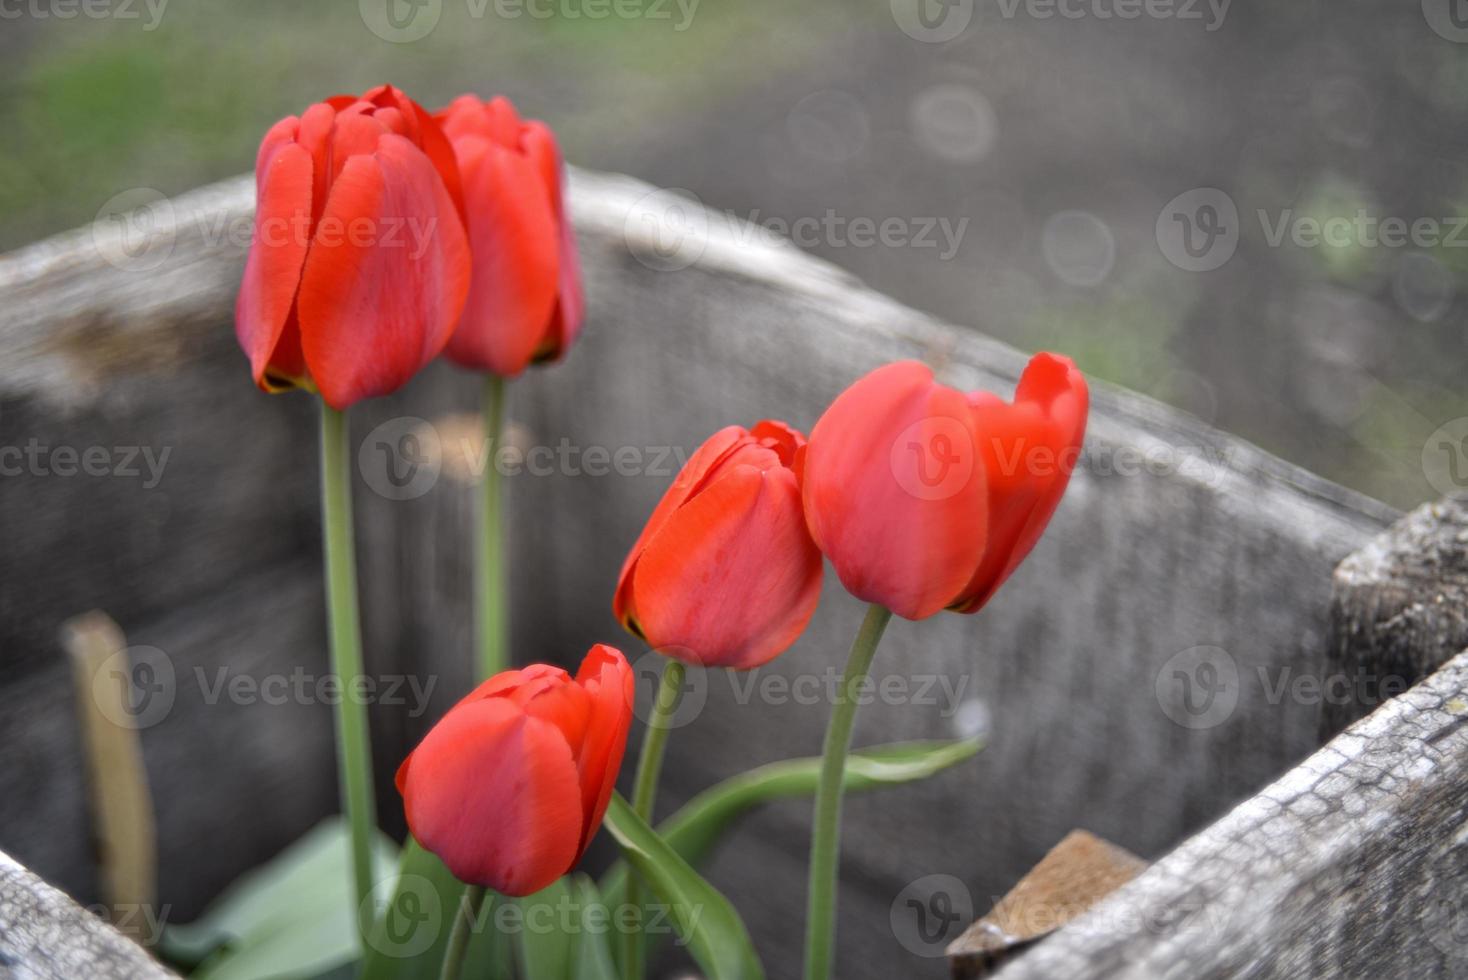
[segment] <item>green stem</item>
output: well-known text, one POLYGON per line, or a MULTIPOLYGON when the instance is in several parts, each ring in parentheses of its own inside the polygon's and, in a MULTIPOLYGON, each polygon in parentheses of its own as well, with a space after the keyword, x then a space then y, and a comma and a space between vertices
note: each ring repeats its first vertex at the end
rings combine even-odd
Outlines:
POLYGON ((482 398, 482 414, 486 445, 485 461, 475 554, 476 622, 478 636, 476 677, 483 681, 509 667, 505 651, 506 623, 502 547, 502 480, 495 461, 500 446, 504 425, 505 380, 497 375, 491 374, 486 377, 482 398))
POLYGON ((322 402, 321 428, 322 507, 331 665, 343 693, 335 709, 338 769, 342 806, 350 825, 352 862, 356 897, 354 920, 365 926, 364 919, 371 914, 370 898, 373 885, 372 839, 376 826, 375 802, 366 704, 361 697, 363 668, 351 504, 348 428, 345 414, 322 402))
MULTIPOLYGON (((658 782, 667 740, 672 727, 672 719, 682 690, 686 669, 682 662, 669 658, 665 664, 641 748, 635 777, 632 807, 635 813, 651 825, 658 782)), ((645 966, 643 938, 639 930, 628 930, 622 934, 623 971, 621 980, 643 980, 645 966)), ((642 892, 640 876, 633 869, 627 876, 626 903, 641 912, 642 892)))
POLYGON ((478 919, 486 894, 486 889, 481 886, 470 885, 465 888, 461 904, 461 914, 456 915, 445 952, 440 974, 440 980, 457 980, 460 974, 471 934, 478 919))
POLYGON ((864 683, 880 640, 892 613, 883 606, 872 604, 851 647, 838 700, 834 706, 825 737, 821 772, 817 790, 811 847, 804 980, 826 980, 830 975, 835 932, 836 890, 838 879, 841 807, 844 787, 844 770, 849 749, 860 687, 864 683))

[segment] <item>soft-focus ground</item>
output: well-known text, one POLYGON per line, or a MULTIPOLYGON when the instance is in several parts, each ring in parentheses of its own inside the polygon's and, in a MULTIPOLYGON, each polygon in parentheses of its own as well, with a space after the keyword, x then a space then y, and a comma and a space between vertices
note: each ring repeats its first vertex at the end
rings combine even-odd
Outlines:
MULTIPOLYGON (((431 104, 463 91, 502 92, 557 127, 572 161, 688 190, 712 206, 773 227, 905 301, 1025 347, 1067 350, 1090 372, 1170 401, 1321 473, 1403 506, 1468 486, 1468 336, 1462 292, 1468 265, 1468 71, 1468 42, 1447 16, 1447 2, 1261 2, 1163 4, 1174 16, 1120 18, 1128 0, 1070 0, 1060 9, 1024 0, 979 0, 966 28, 944 43, 919 41, 898 26, 908 0, 544 0, 320 0, 307 4, 282 0, 90 0, 90 17, 76 0, 16 0, 0 7, 0 248, 91 220, 117 194, 150 187, 168 195, 248 168, 263 128, 315 98, 391 80, 431 104), (1380 222, 1391 217, 1410 229, 1403 243, 1380 222), (1333 245, 1311 223, 1335 217, 1333 245)), ((929 22, 951 32, 968 6, 929 6, 929 22)))

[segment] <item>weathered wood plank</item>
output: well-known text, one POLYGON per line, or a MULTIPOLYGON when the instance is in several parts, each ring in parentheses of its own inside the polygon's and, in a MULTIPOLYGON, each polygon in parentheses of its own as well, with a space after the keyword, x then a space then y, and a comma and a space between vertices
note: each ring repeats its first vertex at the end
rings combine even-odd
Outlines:
POLYGON ((1463 976, 1468 967, 1468 661, 1466 652, 1416 688, 1383 706, 1205 831, 1195 836, 1089 913, 1058 932, 999 974, 999 980, 1225 978, 1371 977, 1380 980, 1463 976))
POLYGON ((1340 564, 1334 574, 1331 610, 1332 638, 1328 668, 1341 696, 1332 698, 1322 719, 1322 738, 1329 737, 1389 698, 1418 682, 1468 645, 1468 498, 1450 498, 1420 507, 1340 564))
MULTIPOLYGON (((981 699, 964 717, 988 713, 994 744, 973 764, 916 789, 850 801, 841 971, 853 976, 911 969, 914 956, 867 913, 885 909, 916 875, 963 873, 975 895, 998 896, 1073 826, 1083 826, 1151 858, 1316 748, 1321 705, 1269 696, 1277 672, 1323 670, 1330 570, 1396 514, 1148 400, 1098 384, 1086 459, 1049 535, 984 614, 893 626, 876 669, 907 687, 906 703, 870 704, 858 719, 859 742, 949 734, 958 702, 981 699), (1193 648, 1220 647, 1234 671, 1215 702, 1232 710, 1183 712, 1174 673, 1202 680, 1193 648)), ((102 262, 89 231, 38 245, 0 264, 0 446, 36 435, 73 444, 136 442, 178 446, 161 491, 129 495, 112 482, 37 478, 0 481, 0 530, 20 544, 4 580, 0 644, 32 673, 37 706, 51 708, 43 682, 57 621, 84 608, 106 607, 131 634, 170 608, 185 618, 217 615, 210 601, 232 582, 317 553, 311 407, 303 397, 263 398, 251 389, 228 325, 242 242, 217 232, 250 213, 250 184, 236 180, 173 202, 172 247, 154 270, 102 262), (52 555, 93 555, 77 569, 52 555), (152 529, 135 552, 127 536, 152 529)), ((662 198, 628 178, 575 172, 571 185, 592 318, 567 361, 514 384, 510 413, 552 458, 547 471, 509 477, 513 649, 519 659, 576 660, 591 642, 613 640, 637 654, 608 611, 619 562, 684 454, 720 425, 777 415, 805 428, 844 385, 885 359, 930 356, 952 384, 1008 391, 1025 359, 1015 350, 905 308, 825 264, 686 204, 707 228, 675 252, 658 251, 662 198), (628 474, 590 472, 591 450, 631 450, 639 461, 628 474)), ((443 705, 467 679, 469 488, 442 477, 420 498, 390 500, 365 481, 357 487, 369 671, 439 679, 433 702, 443 705)), ((861 613, 831 579, 812 629, 795 650, 753 679, 711 675, 703 715, 672 739, 666 806, 720 777, 760 762, 818 751, 827 705, 760 685, 771 678, 830 678, 861 613)), ((770 962, 797 962, 807 806, 772 806, 731 843, 783 861, 718 860, 714 877, 740 905, 760 908, 754 930, 770 962)), ((292 800, 290 816, 196 859, 195 875, 212 886, 279 847, 309 809, 331 807, 329 739, 307 747, 269 785, 292 800)), ((192 774, 209 754, 205 742, 144 738, 163 820, 164 900, 196 887, 165 871, 183 860, 182 844, 235 821, 154 760, 160 752, 192 774)), ((370 441, 378 424, 411 415, 438 423, 474 407, 474 378, 437 366, 402 393, 354 412, 354 439, 370 441)), ((0 844, 44 848, 46 862, 20 856, 85 893, 88 868, 74 836, 52 848, 27 812, 0 819, 0 844)), ((385 819, 396 821, 388 774, 431 717, 378 710, 376 744, 385 819)), ((317 597, 298 617, 256 617, 254 628, 285 654, 319 641, 317 597)), ((26 745, 38 773, 74 766, 74 738, 41 726, 26 745)), ((25 784, 75 831, 81 824, 80 786, 66 776, 25 784)), ((229 726, 239 758, 274 757, 282 742, 229 726)), ((241 796, 252 783, 220 771, 215 784, 241 796)), ((233 646, 200 654, 219 665, 233 646)), ((189 723, 215 726, 223 711, 189 723)))
POLYGON ((102 920, 73 903, 69 898, 14 861, 6 854, 0 851, 0 976, 31 980, 165 980, 176 976, 153 961, 142 947, 102 920))

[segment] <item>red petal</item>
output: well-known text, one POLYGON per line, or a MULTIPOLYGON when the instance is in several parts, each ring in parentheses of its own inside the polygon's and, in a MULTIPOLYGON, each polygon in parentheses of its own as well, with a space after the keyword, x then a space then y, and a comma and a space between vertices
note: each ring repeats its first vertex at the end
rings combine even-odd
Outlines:
POLYGON ((1083 440, 1088 408, 1088 390, 1083 376, 1069 359, 1043 352, 1032 359, 1021 377, 1013 406, 993 396, 972 398, 989 485, 991 535, 984 559, 954 609, 971 614, 984 606, 1035 546, 1061 500, 1078 457, 1083 440))
POLYGON ((452 202, 427 157, 407 140, 390 134, 382 136, 374 155, 351 157, 335 184, 306 261, 298 305, 306 361, 323 398, 333 407, 342 410, 360 399, 394 392, 442 350, 462 309, 469 282, 468 246, 452 202))
POLYGON ((558 264, 556 232, 549 200, 539 191, 535 172, 526 157, 479 138, 466 138, 456 144, 464 190, 473 263, 473 279, 464 314, 448 346, 446 355, 461 365, 511 378, 522 372, 544 340, 555 304, 558 264))
POLYGON ((705 666, 749 668, 765 663, 789 647, 806 626, 818 602, 822 570, 821 557, 806 531, 796 479, 788 469, 739 466, 723 474, 677 511, 649 541, 634 572, 633 591, 638 623, 648 641, 656 647, 685 648, 669 654, 705 666))
POLYGON ((544 124, 533 121, 525 125, 522 141, 525 150, 537 167, 552 203, 557 228, 560 257, 557 302, 542 357, 557 358, 563 355, 575 341, 583 324, 585 307, 578 247, 564 199, 565 169, 554 134, 544 124))
POLYGON ((614 788, 624 755, 633 712, 635 693, 635 677, 623 654, 613 647, 597 644, 590 649, 577 674, 576 681, 590 695, 590 710, 585 741, 578 762, 583 808, 585 818, 578 856, 586 850, 600 825, 614 788))
POLYGON ((506 895, 523 896, 539 890, 570 870, 578 854, 583 817, 576 767, 564 738, 553 724, 527 715, 505 698, 487 698, 456 708, 434 727, 399 772, 409 827, 422 846, 440 857, 459 880, 490 887, 506 895))
POLYGON ((748 440, 748 433, 741 426, 731 425, 715 433, 698 448, 685 464, 654 510, 640 535, 628 553, 621 570, 613 607, 614 614, 625 627, 632 630, 635 613, 631 601, 631 578, 634 567, 646 543, 681 506, 701 488, 708 474, 734 449, 748 440))
POLYGON ((804 455, 802 474, 806 518, 813 538, 832 562, 846 589, 859 598, 880 604, 909 619, 921 619, 940 611, 957 597, 983 556, 988 519, 983 467, 977 457, 974 424, 968 404, 959 392, 934 382, 929 368, 915 361, 886 365, 861 378, 837 398, 812 430, 804 455))
POLYGON ((267 390, 289 385, 306 376, 306 367, 296 343, 282 344, 282 335, 290 318, 307 253, 307 238, 311 216, 312 162, 307 150, 292 142, 283 141, 282 134, 273 129, 262 146, 261 163, 257 171, 257 203, 254 240, 249 252, 235 310, 237 338, 250 360, 255 383, 267 390))

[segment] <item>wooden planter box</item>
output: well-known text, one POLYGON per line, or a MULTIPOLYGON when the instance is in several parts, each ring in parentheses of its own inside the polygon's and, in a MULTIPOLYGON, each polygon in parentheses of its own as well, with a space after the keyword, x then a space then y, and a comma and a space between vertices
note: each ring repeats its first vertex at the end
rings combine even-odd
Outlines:
MULTIPOLYGON (((1451 976, 1468 970, 1468 658, 1422 680, 1468 644, 1463 601, 1468 535, 1462 509, 1447 503, 1376 539, 1400 515, 1147 399, 1097 383, 1086 458, 1047 536, 983 614, 893 625, 875 670, 920 685, 945 677, 990 720, 991 742, 979 758, 922 785, 849 799, 846 812, 838 976, 944 976, 943 944, 904 942, 903 890, 928 874, 957 875, 979 916, 1067 832, 1081 826, 1158 863, 1104 904, 1007 966, 1004 977, 1451 976), (1417 687, 1317 751, 1381 699, 1356 676, 1396 676, 1417 687)), ((7 710, 0 714, 0 848, 83 904, 99 898, 71 685, 57 635, 66 618, 97 607, 117 618, 132 644, 162 650, 174 674, 170 703, 141 734, 158 817, 160 910, 185 922, 237 874, 269 857, 336 807, 328 707, 209 699, 219 677, 325 673, 313 406, 306 397, 264 397, 253 389, 230 327, 254 187, 240 178, 167 202, 148 249, 130 251, 116 222, 49 240, 0 261, 0 446, 105 447, 116 465, 131 446, 169 456, 156 482, 137 452, 138 475, 66 476, 33 464, 0 480, 0 629, 7 710)), ((611 593, 622 558, 685 453, 721 425, 775 415, 807 428, 841 387, 883 360, 911 356, 939 362, 950 384, 1008 391, 1024 361, 1015 350, 903 307, 820 262, 688 203, 682 227, 708 226, 671 252, 655 232, 667 198, 628 178, 576 172, 571 193, 586 269, 590 325, 567 361, 514 384, 509 409, 524 445, 569 448, 576 461, 509 478, 513 650, 518 660, 574 661, 596 640, 641 653, 610 616, 611 593), (636 450, 633 475, 599 474, 593 447, 636 450)), ((360 478, 356 498, 369 674, 434 680, 432 709, 373 708, 381 810, 390 830, 402 831, 389 775, 413 742, 468 683, 471 479, 456 448, 477 382, 439 365, 397 395, 353 411, 372 476, 373 440, 434 432, 445 450, 426 493, 392 500, 360 478)), ((662 802, 668 809, 715 780, 759 763, 818 752, 827 709, 736 687, 716 675, 700 718, 672 737, 662 802)), ((741 826, 709 871, 744 914, 773 976, 789 976, 799 963, 809 805, 774 804, 741 826)), ((0 957, 34 964, 34 976, 146 976, 142 961, 17 867, 0 874, 0 957), (96 964, 82 975, 56 966, 68 944, 96 964)), ((823 676, 838 667, 861 610, 832 577, 810 632, 766 674, 823 676)), ((857 744, 953 735, 952 699, 863 707, 857 744)))

